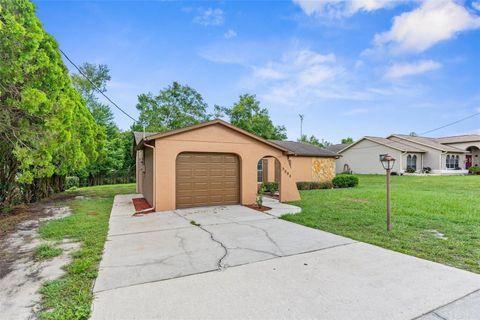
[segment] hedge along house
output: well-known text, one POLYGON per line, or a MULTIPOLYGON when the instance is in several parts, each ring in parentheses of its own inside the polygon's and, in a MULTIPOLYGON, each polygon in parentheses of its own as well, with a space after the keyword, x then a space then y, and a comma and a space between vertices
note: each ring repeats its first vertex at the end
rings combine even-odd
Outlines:
MULTIPOLYGON (((164 133, 135 133, 136 140, 137 176, 137 192, 141 193, 157 212, 182 208, 215 205, 240 204, 246 205, 255 203, 258 185, 258 163, 264 159, 271 159, 273 171, 272 176, 279 182, 279 198, 281 202, 299 200, 300 196, 295 183, 303 171, 312 172, 312 157, 308 157, 308 161, 298 158, 295 152, 280 144, 259 137, 221 120, 214 120, 193 126, 164 133)), ((329 165, 329 176, 334 175, 335 168, 329 165)), ((332 153, 331 158, 334 163, 336 154, 332 153)))

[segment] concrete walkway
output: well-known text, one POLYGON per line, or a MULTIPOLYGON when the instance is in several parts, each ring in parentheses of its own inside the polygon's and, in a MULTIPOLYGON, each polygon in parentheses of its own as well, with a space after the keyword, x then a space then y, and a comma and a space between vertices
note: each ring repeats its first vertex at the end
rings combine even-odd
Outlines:
MULTIPOLYGON (((448 313, 438 307, 464 309, 459 303, 469 303, 468 299, 475 301, 475 291, 480 289, 480 276, 475 274, 401 254, 278 219, 276 216, 298 208, 273 202, 264 204, 277 210, 266 214, 240 206, 197 208, 150 214, 133 218, 132 196, 116 196, 110 220, 110 229, 94 290, 93 319, 196 319, 200 318, 231 319, 274 319, 297 318, 336 319, 410 319, 423 316, 425 320, 448 313)), ((456 317, 453 312, 450 319, 470 319, 456 317)))

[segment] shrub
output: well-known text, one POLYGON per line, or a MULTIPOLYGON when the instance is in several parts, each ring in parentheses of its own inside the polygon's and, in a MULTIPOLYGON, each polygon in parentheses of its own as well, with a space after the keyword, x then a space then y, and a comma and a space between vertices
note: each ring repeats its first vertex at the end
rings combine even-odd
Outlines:
POLYGON ((409 166, 406 170, 407 173, 415 173, 416 171, 414 168, 410 167, 409 166))
POLYGON ((262 188, 266 191, 265 192, 275 193, 274 192, 278 191, 278 183, 276 182, 265 182, 264 184, 263 182, 260 188, 262 188))
POLYGON ((429 173, 430 173, 432 169, 430 168, 432 167, 424 167, 423 170, 423 172, 428 174, 429 173))
POLYGON ((480 172, 480 166, 476 165, 473 166, 469 168, 469 172, 473 174, 478 174, 476 173, 480 172))
POLYGON ((67 176, 65 182, 65 186, 67 190, 71 189, 72 188, 78 188, 80 184, 80 180, 79 177, 75 176, 67 176))
POLYGON ((330 189, 334 187, 332 183, 333 182, 297 182, 297 189, 300 190, 305 190, 324 189, 330 189))
POLYGON ((337 188, 343 188, 354 187, 358 185, 359 181, 358 177, 348 174, 338 174, 332 181, 333 185, 337 188))

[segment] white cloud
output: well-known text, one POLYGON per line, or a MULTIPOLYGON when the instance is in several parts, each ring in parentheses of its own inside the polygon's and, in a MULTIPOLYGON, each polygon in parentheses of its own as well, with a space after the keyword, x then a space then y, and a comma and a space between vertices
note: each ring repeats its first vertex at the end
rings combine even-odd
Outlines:
POLYGON ((332 80, 343 73, 344 69, 336 63, 336 58, 334 54, 322 54, 309 49, 300 49, 285 53, 279 61, 271 61, 263 65, 252 67, 252 71, 249 78, 250 86, 256 88, 260 93, 261 98, 267 102, 272 102, 285 105, 298 106, 307 104, 313 100, 319 95, 321 91, 326 94, 335 94, 327 89, 328 81, 332 80))
POLYGON ((472 4, 472 6, 475 10, 480 11, 480 1, 473 1, 472 4))
POLYGON ((218 8, 215 9, 210 8, 206 9, 199 9, 199 15, 196 16, 193 20, 193 22, 206 26, 216 26, 221 25, 223 24, 225 19, 223 10, 222 10, 218 8))
POLYGON ((333 18, 349 17, 359 12, 370 12, 384 8, 389 8, 405 1, 379 0, 357 0, 353 1, 335 0, 293 0, 293 2, 300 6, 303 11, 308 15, 327 16, 333 18))
POLYGON ((390 30, 376 35, 374 40, 376 48, 380 49, 384 47, 394 53, 421 52, 426 50, 439 42, 455 37, 459 32, 480 28, 480 17, 473 14, 460 4, 450 0, 428 0, 412 11, 403 13, 395 17, 392 26, 390 30))
POLYGON ((441 64, 432 60, 423 60, 418 62, 410 63, 400 63, 391 65, 387 70, 386 76, 390 78, 398 78, 406 76, 421 74, 430 71, 436 70, 441 68, 441 64))
POLYGON ((227 30, 224 34, 224 38, 226 39, 229 39, 237 37, 237 32, 232 29, 227 30))

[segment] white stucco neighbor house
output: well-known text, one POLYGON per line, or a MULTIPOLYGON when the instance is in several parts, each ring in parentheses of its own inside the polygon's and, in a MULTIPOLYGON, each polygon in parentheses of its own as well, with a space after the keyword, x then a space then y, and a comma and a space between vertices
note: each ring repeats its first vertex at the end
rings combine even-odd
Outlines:
POLYGON ((360 174, 384 174, 385 172, 379 161, 379 155, 388 153, 396 159, 393 171, 399 174, 407 172, 414 172, 419 173, 424 172, 428 167, 431 174, 451 175, 456 174, 467 174, 470 167, 476 165, 480 165, 480 135, 466 135, 436 138, 425 137, 412 135, 393 134, 385 138, 381 137, 366 136, 352 144, 345 147, 337 153, 342 156, 337 160, 337 173, 348 171, 360 174))

